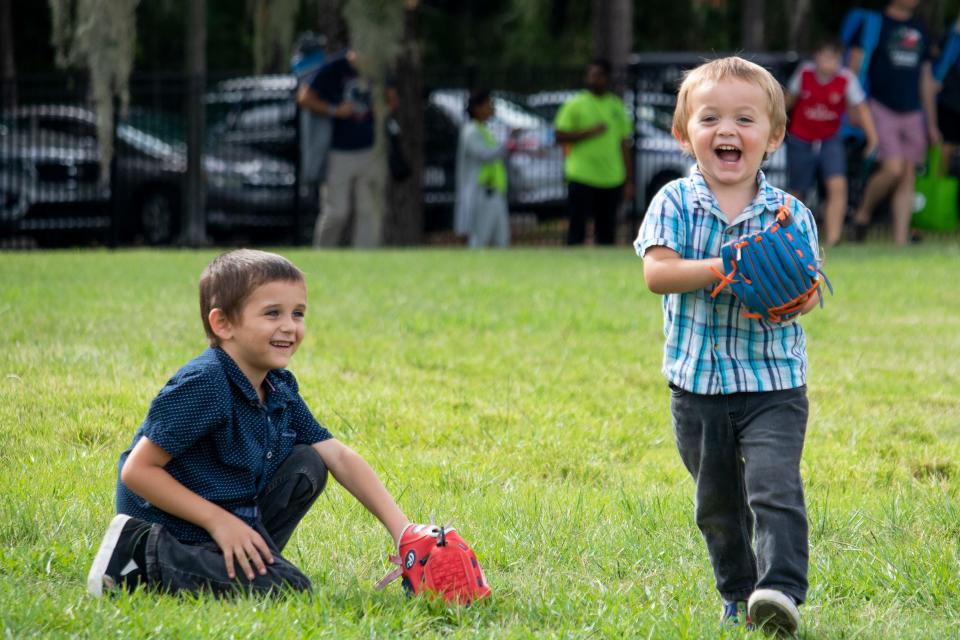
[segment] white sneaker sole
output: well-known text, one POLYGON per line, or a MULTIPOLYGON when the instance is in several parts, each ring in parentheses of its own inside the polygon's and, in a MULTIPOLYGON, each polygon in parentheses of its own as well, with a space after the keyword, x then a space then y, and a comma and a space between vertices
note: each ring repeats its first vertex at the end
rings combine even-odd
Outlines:
POLYGON ((130 516, 118 513, 113 519, 108 527, 88 574, 87 581, 88 592, 97 597, 101 597, 103 592, 103 578, 105 574, 121 533, 130 516))
POLYGON ((793 634, 798 630, 800 619, 799 610, 793 601, 782 592, 771 589, 761 589, 754 592, 750 597, 748 603, 748 610, 749 618, 757 629, 770 633, 782 633, 793 634))

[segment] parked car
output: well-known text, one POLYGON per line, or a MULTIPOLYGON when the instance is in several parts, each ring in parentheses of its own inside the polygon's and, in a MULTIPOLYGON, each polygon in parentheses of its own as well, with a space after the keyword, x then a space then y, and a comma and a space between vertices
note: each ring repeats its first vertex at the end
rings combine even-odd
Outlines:
POLYGON ((104 233, 109 230, 111 220, 108 206, 109 190, 100 182, 99 163, 95 149, 91 149, 82 139, 56 132, 47 132, 40 138, 15 132, 4 124, 0 124, 0 240, 57 234, 84 233, 104 233))
POLYGON ((219 82, 204 97, 211 135, 225 144, 244 146, 295 163, 297 159, 296 91, 298 82, 293 75, 275 74, 271 75, 239 77, 219 82))
MULTIPOLYGON (((179 231, 180 213, 187 163, 182 123, 172 116, 135 110, 117 129, 115 205, 123 214, 119 231, 121 240, 141 239, 150 245, 170 242, 179 231)), ((295 202, 293 165, 239 145, 227 145, 214 139, 206 147, 203 155, 206 189, 208 230, 215 235, 250 228, 273 233, 291 227, 295 202)), ((95 201, 101 210, 110 197, 108 181, 101 181, 97 152, 96 114, 91 109, 68 105, 32 105, 2 112, 0 119, 11 140, 0 144, 4 154, 16 161, 16 155, 29 150, 35 165, 33 172, 41 175, 41 162, 62 166, 69 177, 78 171, 75 156, 82 156, 84 171, 79 181, 98 185, 95 201)), ((15 231, 27 232, 38 223, 33 221, 58 216, 67 200, 48 181, 24 192, 27 210, 20 215, 15 231), (36 205, 49 204, 41 211, 36 205)), ((75 227, 83 227, 85 222, 74 220, 75 227)))
MULTIPOLYGON (((512 154, 507 161, 508 179, 508 200, 511 212, 533 212, 544 218, 562 213, 566 197, 566 189, 563 176, 563 150, 554 144, 553 130, 549 122, 520 103, 495 92, 492 96, 495 114, 488 124, 491 133, 497 141, 505 141, 512 130, 519 130, 517 141, 520 152, 512 154)), ((431 182, 425 177, 425 204, 439 208, 434 212, 435 226, 446 226, 446 214, 454 199, 455 156, 459 132, 467 117, 465 110, 468 94, 466 90, 434 90, 429 94, 425 111, 425 172, 431 172, 431 182)))
MULTIPOLYGON (((296 79, 291 75, 270 75, 232 79, 217 83, 205 98, 212 135, 226 144, 241 144, 295 163, 297 155, 296 107, 295 103, 296 79)), ((508 196, 512 210, 535 211, 543 215, 559 212, 565 197, 562 170, 562 150, 552 145, 552 130, 548 122, 519 102, 498 94, 494 99, 498 114, 491 123, 491 130, 498 139, 504 139, 512 128, 524 130, 520 142, 526 153, 513 155, 508 164, 510 190, 508 196)), ((436 90, 429 93, 424 105, 424 143, 423 196, 426 230, 449 229, 452 225, 457 139, 465 117, 466 90, 436 90)))

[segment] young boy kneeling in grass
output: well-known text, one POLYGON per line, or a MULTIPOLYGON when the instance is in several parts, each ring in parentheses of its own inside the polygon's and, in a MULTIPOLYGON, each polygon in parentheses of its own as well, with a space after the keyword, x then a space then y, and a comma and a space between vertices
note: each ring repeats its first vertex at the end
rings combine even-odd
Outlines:
POLYGON ((300 394, 294 375, 285 369, 304 337, 307 299, 303 273, 283 257, 262 251, 238 250, 222 254, 207 266, 200 279, 200 311, 210 347, 180 369, 156 396, 130 447, 120 457, 116 501, 117 514, 110 524, 88 575, 88 591, 99 597, 105 589, 132 589, 141 584, 167 591, 227 593, 240 589, 256 592, 311 589, 309 578, 280 554, 301 519, 325 487, 328 471, 398 539, 409 522, 368 464, 358 454, 332 437, 314 418, 300 394))
MULTIPOLYGON (((799 322, 776 323, 743 317, 741 303, 731 294, 710 296, 724 268, 719 257, 722 245, 749 233, 758 232, 773 224, 777 207, 788 204, 797 229, 805 234, 814 255, 818 255, 816 225, 808 209, 767 182, 760 165, 783 141, 786 118, 782 88, 765 68, 732 56, 709 62, 688 73, 680 87, 674 119, 674 136, 698 164, 688 177, 669 182, 651 201, 634 247, 643 260, 645 281, 652 292, 663 294, 665 345, 662 370, 670 386, 674 431, 681 459, 696 483, 696 521, 706 543, 728 624, 747 624, 746 613, 769 630, 795 632, 799 622, 798 606, 807 596, 808 530, 800 468, 808 412, 806 340, 799 322)), ((819 299, 814 295, 802 313, 812 310, 819 299)))

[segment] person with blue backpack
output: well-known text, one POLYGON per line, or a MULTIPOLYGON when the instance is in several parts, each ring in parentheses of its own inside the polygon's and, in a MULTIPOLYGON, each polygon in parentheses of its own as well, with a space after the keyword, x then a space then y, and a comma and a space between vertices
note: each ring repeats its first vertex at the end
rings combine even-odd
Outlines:
POLYGON ((864 239, 874 208, 891 193, 891 211, 894 242, 899 245, 908 244, 916 178, 915 167, 925 160, 927 143, 939 144, 941 140, 936 107, 937 82, 933 76, 930 37, 922 21, 914 15, 919 0, 890 0, 882 13, 860 10, 860 20, 848 24, 847 40, 851 47, 847 66, 859 77, 868 94, 868 106, 878 134, 878 170, 869 178, 862 199, 854 215, 854 240, 864 239))

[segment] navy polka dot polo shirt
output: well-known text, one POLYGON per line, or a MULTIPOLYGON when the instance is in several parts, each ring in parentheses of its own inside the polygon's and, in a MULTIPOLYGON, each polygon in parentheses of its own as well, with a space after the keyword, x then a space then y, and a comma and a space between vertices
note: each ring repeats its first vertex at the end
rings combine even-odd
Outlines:
POLYGON ((271 370, 266 377, 267 398, 262 405, 252 385, 229 355, 220 348, 210 348, 178 370, 153 401, 146 418, 136 433, 130 447, 119 456, 116 504, 117 512, 164 525, 179 541, 192 543, 212 540, 204 529, 162 511, 128 489, 118 476, 130 452, 143 435, 173 456, 165 468, 177 480, 193 492, 233 512, 252 525, 253 519, 246 514, 279 466, 287 457, 295 444, 311 444, 331 438, 331 434, 316 421, 300 395, 294 375, 285 369, 271 370))

